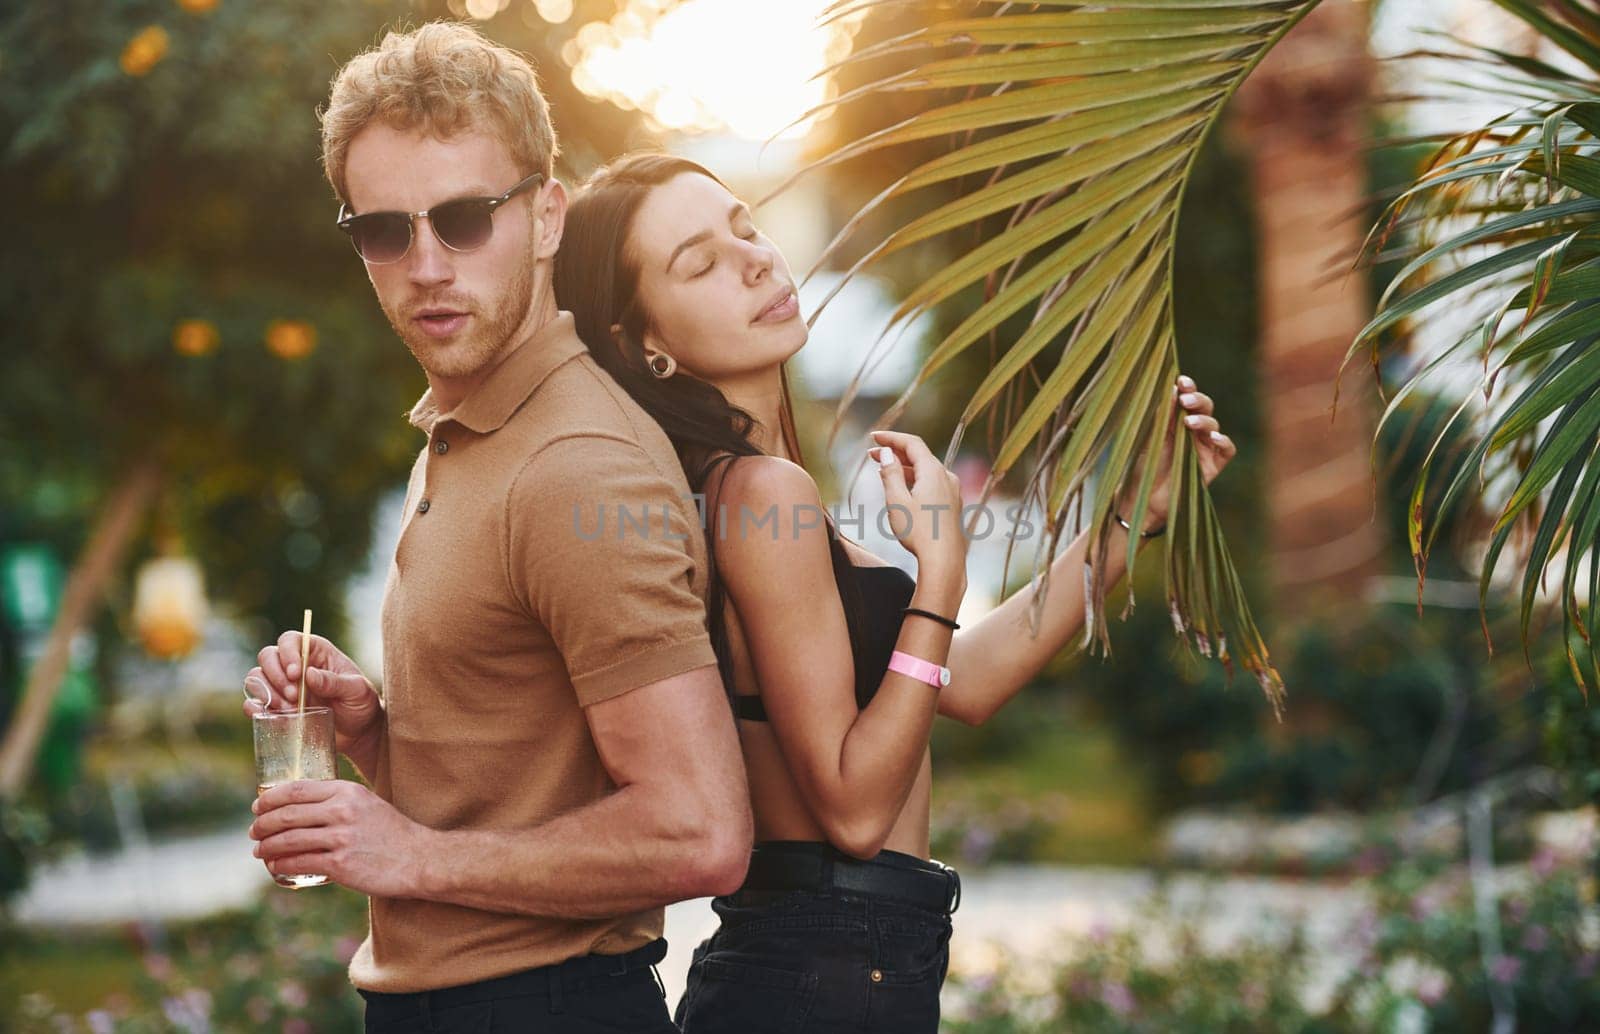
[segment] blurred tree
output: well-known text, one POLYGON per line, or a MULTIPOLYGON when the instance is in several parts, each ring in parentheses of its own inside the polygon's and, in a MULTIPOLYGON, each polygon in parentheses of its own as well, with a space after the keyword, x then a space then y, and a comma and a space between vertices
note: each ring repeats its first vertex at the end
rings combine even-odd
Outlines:
POLYGON ((1374 65, 1367 51, 1369 5, 1355 0, 1330 0, 1317 8, 1278 44, 1240 88, 1229 122, 1246 143, 1254 201, 1261 297, 1261 366, 1267 424, 1264 446, 1268 454, 1268 556, 1274 617, 1312 619, 1348 606, 1385 567, 1383 523, 1376 519, 1370 453, 1375 421, 1371 387, 1359 382, 1330 418, 1331 389, 1346 351, 1372 310, 1362 277, 1343 275, 1359 252, 1366 227, 1368 109, 1374 65))
MULTIPOLYGON (((115 0, 104 4, 12 4, 0 11, 0 188, 7 198, 6 247, 0 254, 0 303, 9 314, 0 333, 0 482, 5 534, 57 539, 64 524, 89 543, 78 555, 48 650, 33 671, 0 753, 0 796, 13 795, 26 779, 73 630, 88 621, 138 546, 153 507, 203 562, 213 594, 271 630, 311 606, 323 631, 342 630, 341 588, 368 555, 374 501, 405 475, 419 442, 402 417, 425 385, 420 371, 386 325, 355 254, 332 225, 336 204, 320 172, 317 108, 339 63, 378 39, 384 27, 452 14, 446 3, 201 0, 115 0)), ((629 141, 637 116, 586 100, 574 90, 556 55, 568 32, 508 11, 485 29, 535 58, 569 154, 611 154, 629 141)))

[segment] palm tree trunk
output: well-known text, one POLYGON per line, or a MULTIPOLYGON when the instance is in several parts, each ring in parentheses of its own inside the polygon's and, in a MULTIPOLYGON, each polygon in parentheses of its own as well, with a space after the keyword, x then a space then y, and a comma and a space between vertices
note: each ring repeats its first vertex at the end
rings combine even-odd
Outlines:
POLYGON ((89 622, 112 577, 122 566, 141 520, 155 496, 161 481, 160 466, 148 459, 130 468, 104 507, 87 544, 69 576, 60 607, 44 651, 29 673, 25 689, 0 746, 0 799, 15 798, 25 786, 33 768, 39 744, 47 728, 52 702, 69 665, 71 641, 78 630, 89 622))
POLYGON ((1325 0, 1273 50, 1239 90, 1233 125, 1248 147, 1256 201, 1262 336, 1261 381, 1268 438, 1269 557, 1275 613, 1293 620, 1360 597, 1370 577, 1381 571, 1383 532, 1377 516, 1369 459, 1375 421, 1371 384, 1356 371, 1345 386, 1335 418, 1330 419, 1333 385, 1345 352, 1372 312, 1366 283, 1359 274, 1346 275, 1364 231, 1362 199, 1368 194, 1364 150, 1373 66, 1367 48, 1369 4, 1348 0, 1325 0))

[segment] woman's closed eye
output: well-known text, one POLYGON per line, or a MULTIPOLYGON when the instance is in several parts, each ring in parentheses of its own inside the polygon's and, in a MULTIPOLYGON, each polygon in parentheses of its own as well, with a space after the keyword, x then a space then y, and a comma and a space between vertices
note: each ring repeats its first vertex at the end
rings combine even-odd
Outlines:
MULTIPOLYGON (((714 253, 709 259, 705 266, 690 275, 689 279, 697 279, 711 272, 717 262, 714 253)), ((754 242, 759 235, 759 231, 752 227, 747 233, 738 235, 739 239, 754 242)))

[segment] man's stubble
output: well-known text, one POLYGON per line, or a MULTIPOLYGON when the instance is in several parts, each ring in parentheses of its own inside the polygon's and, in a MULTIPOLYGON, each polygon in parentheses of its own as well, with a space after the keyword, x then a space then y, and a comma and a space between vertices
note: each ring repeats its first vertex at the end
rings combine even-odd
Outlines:
POLYGON ((438 342, 426 335, 401 313, 386 304, 381 305, 387 319, 422 368, 430 375, 450 379, 468 377, 496 363, 512 343, 511 339, 526 315, 530 304, 536 260, 531 243, 518 265, 506 290, 495 299, 493 310, 486 315, 480 312, 477 304, 463 305, 470 297, 444 295, 430 298, 416 306, 437 305, 457 306, 472 311, 472 323, 465 340, 438 342))

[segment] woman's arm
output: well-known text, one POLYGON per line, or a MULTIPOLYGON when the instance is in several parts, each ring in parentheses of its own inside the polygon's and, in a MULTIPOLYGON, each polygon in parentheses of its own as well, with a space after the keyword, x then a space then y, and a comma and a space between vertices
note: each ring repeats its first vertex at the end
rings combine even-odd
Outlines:
MULTIPOLYGON (((834 577, 823 508, 814 482, 801 467, 776 457, 750 457, 737 462, 721 483, 728 524, 715 543, 724 585, 739 614, 771 727, 808 808, 833 844, 853 857, 872 857, 882 848, 909 796, 926 751, 939 693, 935 687, 896 672, 887 672, 869 706, 858 711, 849 633, 834 577)), ((964 568, 934 560, 920 576, 912 604, 940 613, 954 613, 966 586, 964 568)), ((895 648, 944 665, 952 632, 934 621, 905 620, 895 648)))
MULTIPOLYGON (((1017 693, 1080 632, 1086 619, 1083 570, 1091 534, 1086 529, 1051 563, 1050 580, 1037 637, 1030 634, 1028 612, 1032 605, 1031 585, 1020 588, 984 618, 954 634, 948 665, 953 675, 940 700, 939 713, 972 726, 981 725, 1017 693)), ((1220 430, 1210 397, 1198 392, 1192 379, 1179 377, 1175 404, 1185 411, 1183 422, 1199 455, 1202 477, 1208 484, 1236 454, 1236 446, 1220 430)), ((1166 444, 1145 520, 1145 530, 1152 530, 1165 524, 1171 447, 1166 444)), ((1112 525, 1103 576, 1108 587, 1113 586, 1126 574, 1127 532, 1119 525, 1112 525)))
MULTIPOLYGON (((1085 616, 1083 567, 1091 533, 1086 529, 1051 563, 1050 587, 1045 599, 1037 638, 1030 633, 1028 613, 1032 605, 1030 586, 1021 587, 981 620, 954 634, 948 662, 952 677, 941 698, 938 713, 973 726, 981 725, 1028 683, 1045 665, 1081 631, 1085 616)), ((1126 574, 1126 531, 1116 525, 1111 534, 1104 575, 1109 589, 1126 574)), ((1146 527, 1152 529, 1162 522, 1147 518, 1146 527)))

